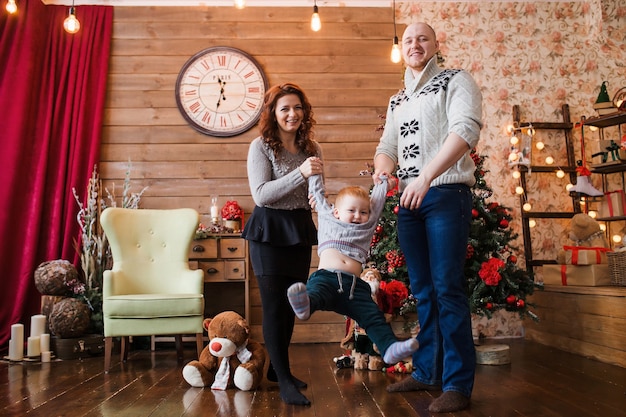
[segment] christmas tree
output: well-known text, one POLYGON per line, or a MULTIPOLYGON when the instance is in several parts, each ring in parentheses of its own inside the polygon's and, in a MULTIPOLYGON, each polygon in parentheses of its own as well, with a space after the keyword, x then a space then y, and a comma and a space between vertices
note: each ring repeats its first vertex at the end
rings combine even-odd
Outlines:
MULTIPOLYGON (((519 236, 509 226, 512 217, 509 209, 496 202, 487 200, 494 194, 485 181, 484 157, 472 149, 471 154, 476 166, 475 172, 476 184, 472 187, 473 199, 472 220, 468 242, 465 268, 471 312, 477 315, 491 317, 494 311, 501 309, 518 313, 522 318, 527 317, 538 320, 537 316, 529 309, 532 305, 525 300, 533 291, 536 285, 528 273, 517 266, 516 249, 509 244, 519 236)), ((397 190, 390 190, 384 208, 371 243, 369 265, 378 269, 385 281, 396 280, 403 281, 408 287, 408 273, 404 257, 398 243, 397 228, 397 217, 399 198, 397 190)), ((405 303, 405 312, 416 301, 410 298, 405 303)))

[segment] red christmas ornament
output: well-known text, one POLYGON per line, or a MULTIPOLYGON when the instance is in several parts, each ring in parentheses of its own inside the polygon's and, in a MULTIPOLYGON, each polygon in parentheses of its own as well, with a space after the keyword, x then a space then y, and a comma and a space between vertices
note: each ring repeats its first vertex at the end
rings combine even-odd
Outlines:
POLYGON ((491 310, 493 309, 493 303, 489 302, 488 301, 485 305, 486 309, 491 310))
POLYGON ((523 299, 519 299, 518 301, 517 299, 516 306, 521 309, 522 308, 525 306, 525 303, 523 299))
POLYGON ((378 234, 382 233, 383 229, 384 228, 380 225, 378 225, 375 230, 376 233, 378 234))
POLYGON ((399 211, 399 206, 397 205, 395 206, 394 206, 393 210, 394 214, 396 214, 397 215, 399 211))
POLYGON ((507 228, 509 225, 509 223, 507 219, 502 219, 499 224, 499 227, 503 229, 507 228))
POLYGON ((511 305, 515 303, 516 302, 516 298, 515 295, 510 294, 506 299, 506 302, 511 305))
POLYGON ((509 263, 516 264, 517 262, 517 257, 514 255, 510 255, 512 256, 509 256, 507 260, 508 260, 509 263))
POLYGON ((478 210, 474 209, 472 209, 472 217, 475 219, 479 217, 479 213, 478 210))

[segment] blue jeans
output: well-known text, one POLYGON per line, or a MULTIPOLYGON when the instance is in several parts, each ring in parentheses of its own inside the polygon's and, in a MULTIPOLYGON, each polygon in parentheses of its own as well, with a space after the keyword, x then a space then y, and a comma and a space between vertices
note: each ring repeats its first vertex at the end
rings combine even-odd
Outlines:
POLYGON ((415 210, 400 208, 398 215, 398 234, 400 245, 407 263, 411 290, 418 301, 417 308, 420 330, 417 337, 420 348, 413 354, 414 379, 425 384, 442 386, 443 391, 456 391, 470 398, 473 387, 476 364, 475 351, 472 335, 470 310, 464 268, 471 219, 472 199, 471 190, 465 185, 453 184, 431 187, 419 208, 415 210))

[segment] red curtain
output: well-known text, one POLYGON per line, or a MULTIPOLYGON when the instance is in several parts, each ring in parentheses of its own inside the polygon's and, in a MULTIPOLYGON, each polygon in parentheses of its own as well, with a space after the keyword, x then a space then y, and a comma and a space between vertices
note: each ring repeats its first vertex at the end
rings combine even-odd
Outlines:
POLYGON ((79 230, 76 218, 78 208, 71 189, 76 188, 82 202, 93 167, 99 160, 101 132, 113 19, 113 8, 106 6, 76 6, 76 15, 82 25, 80 31, 73 35, 66 33, 62 26, 70 8, 63 6, 46 6, 39 0, 17 1, 18 13, 10 16, 3 8, 0 12, 0 271, 0 348, 5 349, 8 345, 11 324, 23 322, 28 332, 31 315, 40 313, 41 296, 34 285, 33 273, 40 263, 48 260, 63 259, 76 263, 77 257, 73 241, 78 238, 79 230))

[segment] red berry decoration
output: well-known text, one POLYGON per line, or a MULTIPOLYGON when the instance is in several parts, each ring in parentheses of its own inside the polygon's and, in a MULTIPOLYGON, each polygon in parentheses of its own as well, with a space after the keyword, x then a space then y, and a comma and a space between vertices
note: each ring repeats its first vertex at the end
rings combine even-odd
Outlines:
POLYGON ((470 244, 467 245, 466 254, 466 259, 471 259, 473 256, 475 252, 475 248, 470 244))
POLYGON ((506 229, 509 225, 509 223, 507 219, 502 219, 499 224, 499 227, 503 229, 506 229))
POLYGON ((507 260, 508 260, 509 263, 516 264, 517 262, 517 257, 514 255, 510 255, 512 256, 509 256, 507 260))
POLYGON ((517 299, 516 306, 521 309, 522 308, 524 308, 525 304, 524 300, 523 299, 519 299, 518 301, 517 299))
POLYGON ((472 217, 475 219, 479 217, 479 213, 478 210, 474 209, 472 209, 472 217))
POLYGON ((493 309, 493 303, 489 302, 485 304, 486 309, 491 310, 493 309))
POLYGON ((506 302, 511 305, 515 303, 516 302, 516 298, 515 295, 510 295, 506 298, 506 302))

